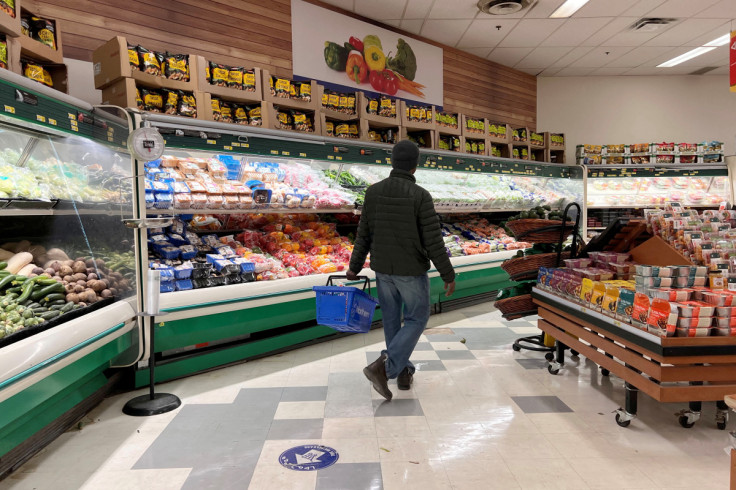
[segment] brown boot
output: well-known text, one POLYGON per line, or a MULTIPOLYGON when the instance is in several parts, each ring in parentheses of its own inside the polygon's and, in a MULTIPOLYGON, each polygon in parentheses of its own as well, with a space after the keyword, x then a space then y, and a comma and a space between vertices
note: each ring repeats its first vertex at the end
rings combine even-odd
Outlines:
POLYGON ((367 379, 371 382, 374 389, 389 402, 392 399, 393 395, 388 386, 388 380, 385 368, 385 362, 387 357, 384 353, 375 361, 363 369, 363 372, 367 379))
POLYGON ((413 374, 410 372, 408 367, 401 372, 397 378, 397 384, 399 390, 410 390, 413 379, 413 374))

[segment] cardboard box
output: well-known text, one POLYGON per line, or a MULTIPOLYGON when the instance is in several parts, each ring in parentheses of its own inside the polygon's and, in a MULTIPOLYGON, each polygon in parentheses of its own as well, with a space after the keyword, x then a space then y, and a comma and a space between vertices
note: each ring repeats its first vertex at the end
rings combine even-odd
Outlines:
POLYGON ((266 119, 268 116, 265 103, 263 101, 244 103, 230 100, 225 97, 220 97, 206 92, 202 94, 202 106, 198 108, 198 117, 203 120, 214 121, 214 115, 212 109, 212 98, 215 97, 222 99, 220 100, 231 102, 235 104, 251 106, 259 105, 261 106, 262 120, 261 126, 253 126, 256 127, 265 127, 266 119))
POLYGON ((311 83, 311 101, 309 102, 287 98, 276 97, 272 95, 270 90, 271 82, 271 73, 267 70, 262 70, 262 82, 263 100, 277 105, 281 107, 304 111, 318 111, 321 106, 321 97, 318 84, 314 81, 302 83, 311 83))
MULTIPOLYGON (((286 106, 265 102, 263 112, 263 127, 269 129, 281 129, 277 115, 277 106, 283 110, 289 110, 290 108, 286 106)), ((312 119, 314 127, 314 131, 312 132, 284 130, 282 131, 292 132, 300 134, 322 135, 320 112, 313 110, 304 110, 303 112, 312 119)))
POLYGON ((353 94, 355 98, 355 113, 350 114, 337 111, 324 107, 322 101, 325 91, 325 87, 318 84, 318 90, 317 99, 319 103, 319 110, 329 118, 338 121, 348 121, 360 118, 358 105, 360 102, 360 95, 363 93, 359 91, 352 92, 348 92, 353 94))
POLYGON ((488 123, 487 119, 475 117, 470 117, 465 115, 461 115, 460 121, 461 125, 461 133, 463 136, 478 140, 485 139, 488 132, 488 123), (475 132, 468 129, 468 120, 472 120, 481 120, 483 123, 483 127, 480 132, 475 132))
MULTIPOLYGON (((131 78, 127 78, 118 81, 102 90, 102 103, 105 105, 111 105, 124 108, 137 109, 136 95, 137 81, 131 78)), ((197 105, 197 118, 202 118, 200 111, 204 110, 206 115, 208 107, 211 110, 209 103, 205 104, 204 94, 198 91, 191 91, 194 93, 197 105)), ((155 89, 159 87, 149 87, 155 89)))
POLYGON ((97 89, 103 89, 125 78, 131 78, 141 83, 145 86, 155 88, 163 88, 193 92, 199 90, 198 79, 198 57, 194 55, 189 55, 190 81, 171 80, 161 76, 152 75, 131 68, 128 55, 127 42, 124 37, 117 36, 98 48, 93 53, 94 84, 97 89))
MULTIPOLYGON (((54 87, 49 87, 64 93, 68 93, 68 71, 66 65, 60 64, 38 63, 40 65, 50 73, 54 87)), ((22 67, 19 73, 24 76, 22 67)))
POLYGON ((400 111, 401 107, 399 99, 394 99, 397 105, 396 110, 396 117, 388 117, 375 114, 369 114, 367 109, 368 105, 368 99, 363 93, 359 93, 358 102, 358 113, 361 119, 369 122, 371 126, 379 128, 385 128, 394 127, 398 129, 401 125, 400 111))
POLYGON ((401 126, 412 129, 421 130, 429 130, 431 131, 437 129, 436 118, 436 111, 434 106, 428 106, 427 109, 431 115, 431 121, 427 122, 419 122, 410 120, 407 114, 408 106, 414 104, 407 104, 403 99, 400 103, 399 113, 401 120, 401 126))
MULTIPOLYGON (((332 118, 333 111, 328 111, 328 113, 320 111, 319 115, 320 117, 321 136, 328 136, 326 129, 328 119, 334 124, 335 130, 339 124, 347 123, 346 124, 356 123, 358 126, 358 139, 350 138, 343 138, 347 141, 357 141, 364 140, 365 134, 365 127, 357 115, 353 115, 348 119, 336 119, 332 118)), ((338 113, 343 116, 347 114, 338 113)), ((336 134, 333 136, 337 137, 336 134)))
POLYGON ((400 129, 400 140, 408 139, 409 132, 416 136, 421 136, 425 139, 425 143, 429 146, 419 146, 422 148, 437 149, 437 134, 435 130, 431 130, 410 128, 402 126, 400 129))
POLYGON ((21 27, 20 20, 21 16, 20 1, 16 0, 15 5, 15 16, 13 17, 2 11, 0 11, 0 33, 5 34, 11 37, 17 37, 21 35, 21 27))
POLYGON ((506 144, 511 143, 512 135, 512 131, 511 127, 507 124, 490 122, 490 120, 487 125, 488 133, 489 140, 493 143, 506 144), (505 136, 498 136, 498 130, 499 126, 505 128, 505 136))
MULTIPOLYGON (((63 64, 62 26, 60 21, 43 17, 45 19, 54 23, 55 29, 55 35, 56 49, 53 49, 46 45, 25 35, 21 35, 17 38, 21 46, 21 55, 25 58, 30 58, 36 61, 48 63, 63 64)), ((21 10, 24 15, 35 15, 24 8, 21 10)))
POLYGON ((635 263, 658 266, 681 265, 693 265, 692 262, 683 256, 663 239, 659 236, 655 236, 629 251, 631 258, 635 263))
POLYGON ((201 56, 196 56, 196 73, 198 88, 202 91, 238 103, 251 104, 255 102, 259 102, 263 100, 263 80, 260 68, 253 68, 255 77, 255 92, 247 91, 226 87, 222 87, 210 84, 207 80, 206 74, 209 61, 201 56))

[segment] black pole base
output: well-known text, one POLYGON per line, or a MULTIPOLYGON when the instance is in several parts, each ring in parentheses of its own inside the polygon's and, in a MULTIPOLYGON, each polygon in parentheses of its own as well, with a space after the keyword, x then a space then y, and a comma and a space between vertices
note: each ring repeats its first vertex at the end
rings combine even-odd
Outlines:
POLYGON ((124 414, 132 416, 148 416, 161 414, 169 412, 177 408, 181 405, 181 400, 176 396, 172 394, 162 393, 155 393, 152 399, 150 394, 141 395, 128 401, 122 410, 124 414))

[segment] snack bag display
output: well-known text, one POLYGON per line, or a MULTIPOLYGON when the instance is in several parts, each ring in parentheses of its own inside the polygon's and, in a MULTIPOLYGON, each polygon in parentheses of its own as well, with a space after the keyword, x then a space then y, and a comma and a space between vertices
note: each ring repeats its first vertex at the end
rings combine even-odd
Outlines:
POLYGON ((189 60, 189 55, 173 54, 167 52, 165 56, 164 67, 164 74, 166 78, 174 80, 189 81, 190 77, 189 60))

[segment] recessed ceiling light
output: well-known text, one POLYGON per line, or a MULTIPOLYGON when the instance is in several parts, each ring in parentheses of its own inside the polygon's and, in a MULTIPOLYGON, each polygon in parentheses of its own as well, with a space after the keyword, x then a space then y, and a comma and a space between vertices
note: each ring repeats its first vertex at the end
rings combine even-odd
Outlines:
POLYGON ((566 18, 571 16, 587 3, 590 0, 567 0, 561 6, 550 15, 550 18, 566 18))
POLYGON ((703 46, 713 47, 717 47, 725 45, 729 43, 730 38, 730 34, 727 33, 720 37, 714 40, 704 44, 703 46))
POLYGON ((706 53, 715 49, 715 46, 701 46, 685 53, 681 55, 667 61, 657 66, 659 68, 672 67, 706 53))

